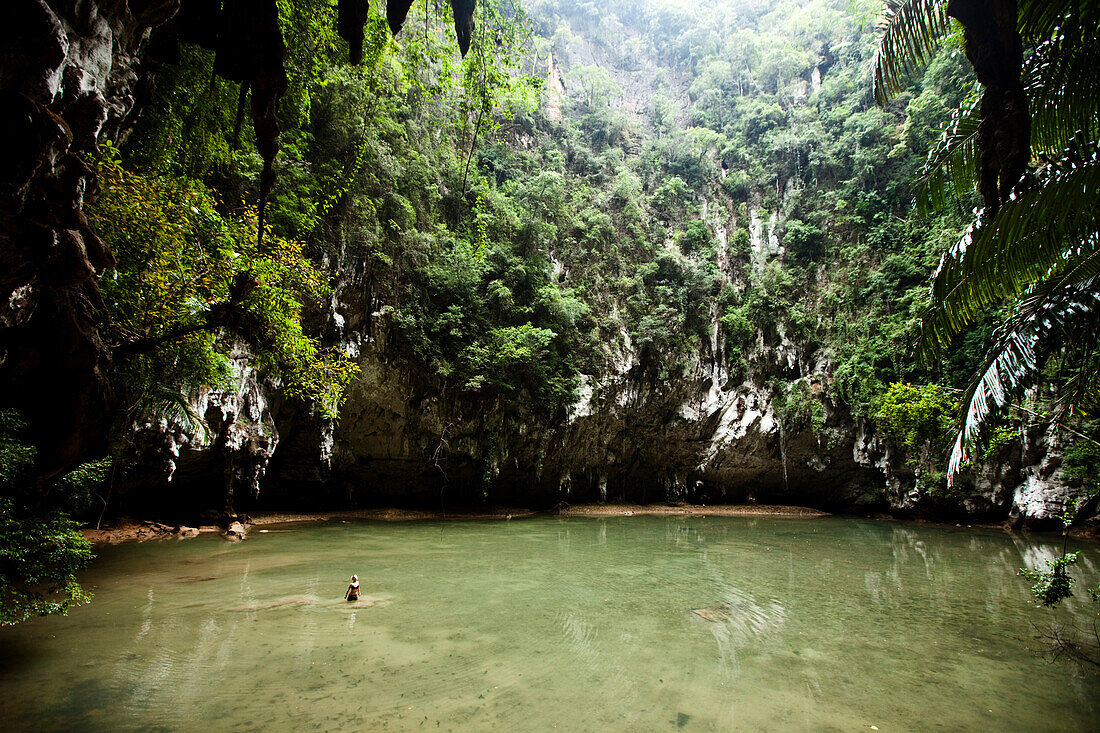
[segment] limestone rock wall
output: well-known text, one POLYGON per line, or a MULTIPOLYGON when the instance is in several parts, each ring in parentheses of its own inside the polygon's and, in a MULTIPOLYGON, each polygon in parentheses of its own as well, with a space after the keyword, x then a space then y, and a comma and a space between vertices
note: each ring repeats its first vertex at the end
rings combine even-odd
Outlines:
POLYGON ((278 383, 262 378, 249 364, 250 355, 246 347, 239 345, 230 353, 233 383, 226 389, 203 388, 192 400, 190 410, 201 424, 172 422, 162 418, 156 421, 140 420, 132 425, 128 452, 116 477, 116 501, 135 511, 175 513, 179 516, 201 509, 216 511, 221 519, 232 519, 238 508, 253 505, 260 499, 261 485, 280 437, 274 416, 281 403, 278 397, 278 383))
POLYGON ((0 391, 6 405, 23 409, 40 450, 40 471, 46 477, 104 453, 113 407, 108 379, 111 357, 101 333, 101 315, 94 277, 113 261, 109 250, 90 227, 83 211, 84 198, 95 191, 96 179, 90 161, 101 137, 117 132, 134 105, 133 91, 142 51, 150 29, 175 13, 180 0, 11 0, 0 7, 0 133, 5 141, 0 152, 0 391))
POLYGON ((901 515, 1049 523, 1077 492, 1058 477, 1059 453, 1054 437, 1035 430, 1005 451, 998 462, 965 476, 951 496, 931 496, 917 488, 918 476, 898 447, 875 433, 871 422, 855 418, 830 398, 823 384, 828 363, 786 342, 769 347, 760 342, 749 360, 801 372, 826 413, 824 426, 785 428, 769 386, 729 375, 719 354, 704 354, 677 376, 661 381, 629 352, 621 355, 614 372, 602 377, 583 376, 580 398, 565 415, 548 420, 492 400, 456 393, 399 357, 384 316, 376 311, 372 319, 349 313, 345 320, 371 327, 352 336, 362 370, 336 425, 315 426, 303 412, 276 416, 282 441, 275 449, 263 492, 273 502, 360 505, 399 503, 447 507, 484 501, 549 506, 562 502, 602 501, 787 502, 843 511, 880 511, 901 515))

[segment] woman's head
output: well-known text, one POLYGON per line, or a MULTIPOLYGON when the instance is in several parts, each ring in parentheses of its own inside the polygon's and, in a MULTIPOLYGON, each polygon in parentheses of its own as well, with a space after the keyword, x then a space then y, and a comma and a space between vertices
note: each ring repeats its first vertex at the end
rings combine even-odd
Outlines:
POLYGON ((353 582, 357 582, 358 580, 358 579, 357 575, 353 574, 351 577, 351 581, 353 582))

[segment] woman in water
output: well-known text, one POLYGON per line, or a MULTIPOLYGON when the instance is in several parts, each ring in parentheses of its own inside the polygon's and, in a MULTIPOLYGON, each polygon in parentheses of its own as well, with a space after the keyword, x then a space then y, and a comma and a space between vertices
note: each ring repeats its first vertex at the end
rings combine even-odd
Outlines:
POLYGON ((357 575, 353 574, 344 598, 348 601, 357 601, 360 593, 360 587, 357 575))

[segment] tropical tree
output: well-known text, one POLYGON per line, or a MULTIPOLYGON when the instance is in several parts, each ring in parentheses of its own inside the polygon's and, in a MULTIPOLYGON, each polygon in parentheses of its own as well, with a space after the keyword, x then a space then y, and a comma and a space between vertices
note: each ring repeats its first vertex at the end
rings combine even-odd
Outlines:
MULTIPOLYGON (((357 367, 344 352, 324 348, 302 330, 303 305, 318 302, 330 292, 323 274, 304 256, 301 243, 270 234, 262 249, 255 244, 256 211, 247 209, 238 216, 223 216, 216 199, 202 183, 134 173, 123 168, 112 146, 106 146, 99 170, 102 192, 88 213, 115 255, 115 265, 100 279, 105 309, 111 318, 111 336, 120 392, 129 418, 159 401, 187 405, 180 397, 202 385, 225 385, 230 373, 229 354, 237 340, 249 344, 254 367, 281 380, 287 396, 305 399, 327 417, 334 417, 357 367)), ((183 424, 194 422, 186 413, 175 411, 183 424)))
POLYGON ((1100 164, 1100 4, 1087 0, 887 0, 872 70, 875 98, 884 105, 906 88, 907 80, 945 45, 961 43, 979 82, 971 102, 961 107, 928 158, 918 193, 924 207, 941 208, 952 198, 977 189, 982 201, 966 234, 943 255, 932 280, 930 305, 922 325, 921 352, 932 360, 973 324, 1000 307, 1006 315, 995 331, 980 368, 962 396, 957 433, 947 467, 952 480, 997 419, 1005 414, 1012 400, 1046 373, 1050 378, 1053 420, 1096 409, 1100 401, 1100 361, 1095 348, 1100 331, 1100 164))

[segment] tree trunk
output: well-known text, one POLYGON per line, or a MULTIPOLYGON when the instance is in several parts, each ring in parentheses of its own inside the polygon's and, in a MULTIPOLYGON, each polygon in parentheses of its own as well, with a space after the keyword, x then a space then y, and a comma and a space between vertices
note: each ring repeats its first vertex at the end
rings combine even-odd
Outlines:
POLYGON ((964 25, 965 51, 984 90, 980 107, 980 122, 977 139, 979 162, 979 189, 989 215, 995 215, 1025 174, 1030 157, 1031 120, 1021 78, 1023 58, 1022 43, 1018 29, 1018 10, 1016 0, 949 0, 946 13, 964 25))

